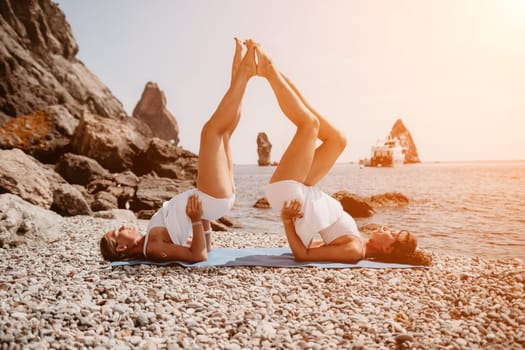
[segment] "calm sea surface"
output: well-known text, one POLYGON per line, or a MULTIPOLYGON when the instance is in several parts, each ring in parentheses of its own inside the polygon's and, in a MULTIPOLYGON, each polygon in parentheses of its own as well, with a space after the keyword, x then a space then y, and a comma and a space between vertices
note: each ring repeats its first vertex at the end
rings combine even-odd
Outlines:
MULTIPOLYGON (((407 165, 397 168, 361 168, 356 164, 337 164, 318 186, 330 195, 341 189, 364 196, 397 191, 407 196, 410 201, 408 206, 397 209, 383 209, 370 218, 356 220, 359 226, 369 223, 376 223, 410 231, 416 235, 421 248, 453 255, 474 255, 491 258, 512 257, 525 258, 525 161, 497 161, 491 162, 448 162, 407 165)), ((241 223, 244 231, 284 235, 277 212, 273 210, 252 208, 253 204, 264 195, 264 189, 273 171, 274 167, 259 167, 255 165, 235 165, 235 176, 237 191, 237 200, 231 215, 241 223)))

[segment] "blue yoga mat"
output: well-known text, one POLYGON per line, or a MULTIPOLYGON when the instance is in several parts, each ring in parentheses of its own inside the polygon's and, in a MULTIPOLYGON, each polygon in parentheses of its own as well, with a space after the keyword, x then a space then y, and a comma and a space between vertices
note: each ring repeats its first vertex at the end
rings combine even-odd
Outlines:
POLYGON ((181 261, 157 262, 153 261, 137 260, 112 262, 109 266, 120 266, 142 264, 148 264, 164 266, 174 264, 176 264, 187 267, 209 267, 232 266, 252 266, 275 267, 288 267, 288 268, 309 266, 327 268, 405 268, 424 267, 409 265, 377 262, 366 260, 362 260, 354 264, 327 262, 299 262, 295 261, 289 247, 281 247, 277 248, 214 248, 208 255, 208 260, 196 263, 189 263, 181 261))

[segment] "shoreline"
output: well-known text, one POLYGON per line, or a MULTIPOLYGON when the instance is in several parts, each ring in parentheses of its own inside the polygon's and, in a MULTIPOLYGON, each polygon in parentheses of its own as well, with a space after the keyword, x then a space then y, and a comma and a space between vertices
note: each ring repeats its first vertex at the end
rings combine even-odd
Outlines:
MULTIPOLYGON (((437 349, 485 348, 496 349, 516 349, 525 347, 525 262, 518 259, 489 259, 434 254, 434 264, 428 269, 404 269, 400 270, 242 267, 186 268, 175 265, 164 267, 144 265, 109 268, 99 255, 98 242, 100 235, 123 221, 78 216, 64 219, 62 223, 63 240, 50 244, 36 243, 1 250, 0 259, 3 272, 0 281, 0 342, 2 346, 18 345, 22 348, 93 348, 99 346, 108 348, 185 349, 215 348, 222 349, 262 348, 309 348, 313 349, 354 348, 394 348, 404 342, 406 348, 437 349)), ((233 247, 286 246, 285 237, 244 232, 215 232, 214 247, 233 247)), ((139 220, 137 225, 144 230, 148 221, 139 220)))

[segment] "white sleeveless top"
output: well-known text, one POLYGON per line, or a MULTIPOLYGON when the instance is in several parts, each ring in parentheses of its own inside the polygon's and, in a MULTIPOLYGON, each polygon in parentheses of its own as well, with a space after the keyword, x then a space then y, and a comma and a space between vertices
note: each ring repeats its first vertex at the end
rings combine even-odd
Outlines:
POLYGON ((196 189, 192 189, 178 194, 168 201, 164 202, 162 206, 151 218, 147 228, 143 251, 144 256, 146 256, 146 251, 150 230, 155 227, 164 227, 166 228, 173 243, 177 245, 184 245, 192 234, 192 225, 191 220, 186 213, 186 209, 188 198, 196 192, 202 204, 203 213, 202 218, 208 220, 215 220, 227 214, 232 207, 235 201, 235 194, 229 198, 216 198, 196 189))

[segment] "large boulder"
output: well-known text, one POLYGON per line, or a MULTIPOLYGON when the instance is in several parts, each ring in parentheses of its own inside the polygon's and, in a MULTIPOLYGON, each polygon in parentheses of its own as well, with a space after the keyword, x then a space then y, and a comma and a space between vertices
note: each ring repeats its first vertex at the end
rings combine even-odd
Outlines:
POLYGON ((121 102, 114 97, 108 88, 75 57, 78 51, 78 46, 73 36, 71 29, 58 5, 49 0, 1 0, 0 5, 0 71, 0 124, 11 118, 30 114, 51 105, 61 104, 73 115, 78 117, 84 109, 106 117, 116 117, 126 115, 121 102))
POLYGON ((60 158, 54 169, 66 180, 71 184, 76 184, 85 185, 98 178, 106 178, 112 175, 95 160, 84 156, 70 153, 65 153, 60 158))
POLYGON ((193 153, 164 140, 154 137, 150 142, 146 151, 137 158, 133 171, 140 176, 148 173, 152 171, 156 173, 157 176, 170 178, 180 180, 191 180, 196 179, 197 173, 197 166, 198 156, 193 153))
MULTIPOLYGON (((52 187, 53 193, 53 201, 51 209, 63 216, 88 215, 91 215, 91 210, 86 200, 82 194, 78 189, 62 180, 59 182, 54 182, 52 187)), ((61 179, 59 175, 58 174, 51 176, 56 179, 61 179)))
POLYGON ((409 199, 401 193, 397 192, 386 192, 382 194, 375 195, 368 197, 364 197, 343 190, 337 192, 332 195, 335 199, 339 200, 345 211, 353 217, 369 217, 375 214, 376 210, 388 208, 396 208, 405 206, 409 204, 409 199))
POLYGON ((387 192, 385 193, 371 196, 367 201, 375 208, 393 208, 398 207, 405 206, 409 204, 409 200, 406 196, 401 193, 397 192, 387 192))
POLYGON ((267 166, 271 165, 271 153, 272 145, 269 140, 267 135, 263 132, 259 132, 257 138, 257 145, 258 161, 258 165, 261 166, 267 166))
MULTIPOLYGON (((193 187, 192 182, 180 182, 167 178, 158 178, 149 176, 145 176, 140 179, 134 199, 131 204, 131 209, 136 212, 144 210, 155 211, 159 209, 165 201, 170 199, 177 194, 193 187)), ((141 218, 145 218, 142 215, 141 218)))
POLYGON ((118 208, 123 209, 129 209, 131 201, 134 199, 137 186, 139 182, 139 178, 131 171, 125 171, 127 172, 113 174, 106 176, 99 177, 90 182, 86 187, 87 195, 84 197, 89 197, 88 201, 89 201, 91 209, 95 211, 100 211, 118 208))
POLYGON ((145 152, 149 144, 149 140, 151 136, 151 130, 138 119, 125 117, 118 119, 110 119, 90 113, 84 113, 76 130, 72 138, 71 147, 74 152, 94 159, 104 167, 112 172, 119 172, 132 169, 138 156, 145 152))
POLYGON ((375 212, 374 208, 368 203, 366 199, 358 195, 344 191, 338 191, 332 195, 335 199, 339 200, 344 210, 354 218, 361 217, 368 217, 372 216, 375 212))
POLYGON ((418 152, 416 146, 410 133, 404 124, 401 119, 398 119, 393 126, 391 131, 388 137, 399 139, 400 143, 403 148, 403 151, 405 155, 404 163, 420 163, 418 152))
POLYGON ((24 243, 52 242, 58 240, 62 234, 60 227, 62 218, 57 214, 52 211, 41 208, 30 203, 13 194, 0 194, 0 247, 6 248, 24 243))
POLYGON ((28 115, 10 119, 0 127, 0 147, 5 149, 18 148, 32 155, 36 158, 43 162, 52 163, 56 162, 60 154, 66 151, 69 145, 72 136, 78 124, 78 120, 72 116, 64 106, 58 105, 54 105, 28 115))
POLYGON ((27 155, 22 151, 18 149, 0 151, 0 193, 12 193, 33 204, 49 210, 53 202, 53 196, 52 185, 48 176, 48 171, 43 167, 33 158, 27 155))
POLYGON ((139 119, 148 125, 156 137, 170 142, 176 146, 179 142, 179 128, 175 117, 167 110, 166 99, 164 92, 160 89, 156 83, 148 82, 145 87, 140 100, 135 107, 132 114, 133 117, 139 119))
POLYGON ((39 162, 34 158, 17 149, 0 151, 0 193, 12 193, 33 204, 48 209, 52 209, 65 216, 78 215, 89 215, 91 212, 87 203, 80 191, 68 183, 59 175, 49 168, 39 162))

